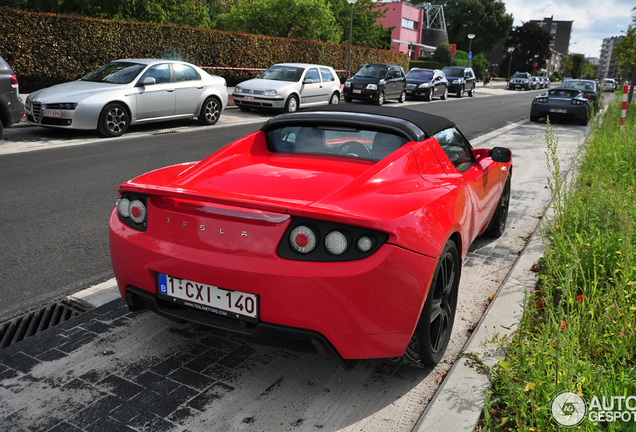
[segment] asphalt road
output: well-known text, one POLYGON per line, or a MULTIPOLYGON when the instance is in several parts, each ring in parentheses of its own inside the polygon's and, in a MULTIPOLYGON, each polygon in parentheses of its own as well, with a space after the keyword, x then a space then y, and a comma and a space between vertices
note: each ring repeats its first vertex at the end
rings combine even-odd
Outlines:
MULTIPOLYGON (((166 165, 201 159, 243 135, 257 129, 268 116, 228 109, 221 118, 233 120, 216 126, 202 127, 191 121, 132 127, 129 133, 118 139, 102 139, 95 133, 50 130, 19 126, 5 130, 5 138, 0 144, 0 184, 2 188, 0 212, 0 296, 3 300, 0 310, 0 323, 25 312, 113 277, 108 249, 107 220, 117 195, 118 184, 145 172, 166 165), (16 153, 3 154, 3 150, 15 147, 23 149, 16 153)), ((484 97, 478 91, 475 97, 423 103, 406 102, 409 107, 453 119, 468 138, 472 139, 528 117, 531 99, 538 92, 528 92, 484 97)), ((387 110, 398 103, 387 103, 387 110)))

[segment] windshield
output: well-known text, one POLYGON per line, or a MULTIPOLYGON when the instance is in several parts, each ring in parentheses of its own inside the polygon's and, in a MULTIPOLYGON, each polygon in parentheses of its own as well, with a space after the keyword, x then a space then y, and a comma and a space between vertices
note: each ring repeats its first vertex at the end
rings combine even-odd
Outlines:
POLYGON ((514 78, 522 78, 526 79, 528 78, 526 74, 524 73, 516 73, 511 77, 514 78))
POLYGON ((433 77, 433 71, 429 70, 415 69, 410 71, 409 71, 407 75, 407 79, 418 80, 431 80, 433 77))
POLYGON ((558 88, 557 89, 549 90, 548 93, 549 96, 558 96, 562 97, 575 98, 579 93, 578 91, 573 89, 572 90, 568 89, 558 88))
POLYGON ((273 152, 280 153, 295 153, 340 156, 379 161, 406 143, 406 138, 389 133, 366 129, 344 128, 332 126, 289 126, 272 130, 267 133, 268 148, 273 152))
POLYGON ((442 71, 447 77, 456 77, 463 78, 464 76, 464 69, 462 68, 445 67, 442 71))
POLYGON ((386 66, 378 65, 365 65, 353 76, 357 77, 370 78, 383 79, 386 77, 388 69, 386 66))
POLYGON ((281 81, 294 82, 298 82, 300 79, 305 68, 300 67, 282 66, 272 66, 256 78, 263 79, 281 81))
POLYGON ((146 66, 145 64, 122 62, 113 62, 99 68, 85 76, 82 80, 86 81, 117 84, 127 84, 133 81, 146 66))
POLYGON ((562 86, 564 88, 571 88, 579 90, 594 91, 594 82, 590 81, 576 81, 570 80, 570 81, 563 83, 562 86))

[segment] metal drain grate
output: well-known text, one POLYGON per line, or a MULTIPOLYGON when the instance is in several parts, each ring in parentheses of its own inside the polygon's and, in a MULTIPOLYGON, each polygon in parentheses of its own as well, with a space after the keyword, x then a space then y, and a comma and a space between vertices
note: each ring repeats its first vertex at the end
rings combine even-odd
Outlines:
POLYGON ((9 346, 66 321, 89 310, 91 307, 68 299, 65 299, 51 304, 41 309, 24 314, 0 325, 0 349, 5 348, 9 346))
POLYGON ((165 132, 156 132, 151 134, 155 136, 162 135, 172 134, 176 134, 179 132, 177 131, 169 131, 165 132))

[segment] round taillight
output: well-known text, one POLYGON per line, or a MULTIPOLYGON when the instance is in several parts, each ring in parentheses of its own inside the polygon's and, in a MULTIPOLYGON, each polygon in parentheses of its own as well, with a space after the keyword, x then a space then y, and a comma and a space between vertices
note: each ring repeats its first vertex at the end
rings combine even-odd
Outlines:
POLYGON ((121 198, 117 200, 116 205, 117 208, 120 216, 126 218, 130 216, 130 201, 125 198, 121 198))
POLYGON ((357 242, 357 246, 360 251, 363 252, 368 252, 373 247, 373 243, 371 239, 366 236, 362 236, 364 237, 359 238, 357 242))
POLYGON ((316 237, 313 231, 309 228, 305 226, 298 226, 291 231, 290 236, 290 242, 293 249, 302 254, 306 254, 311 252, 315 248, 316 244, 316 237))
POLYGON ((331 231, 325 238, 325 246, 329 252, 335 255, 339 255, 345 252, 348 246, 348 243, 345 235, 338 231, 331 231))
POLYGON ((129 209, 130 217, 135 223, 140 224, 145 221, 146 213, 146 208, 144 204, 139 200, 135 200, 130 203, 129 209))

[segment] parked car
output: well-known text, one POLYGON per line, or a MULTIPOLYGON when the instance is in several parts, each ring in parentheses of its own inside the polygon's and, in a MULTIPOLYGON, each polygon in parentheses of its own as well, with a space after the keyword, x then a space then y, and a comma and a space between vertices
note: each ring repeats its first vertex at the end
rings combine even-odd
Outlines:
POLYGON ((547 117, 574 120, 579 122, 584 125, 587 125, 590 112, 590 102, 581 91, 573 88, 561 87, 550 89, 544 93, 537 95, 534 99, 531 106, 530 119, 531 122, 537 122, 541 118, 547 117))
POLYGON ((543 88, 550 88, 550 81, 549 77, 545 76, 547 77, 541 77, 543 84, 543 88))
POLYGON ((532 79, 531 75, 526 72, 516 72, 511 78, 508 87, 509 90, 514 90, 519 89, 530 90, 532 85, 531 79, 532 79))
POLYGON ((358 359, 394 358, 406 365, 432 367, 441 360, 450 338, 456 311, 461 263, 474 239, 482 234, 501 236, 506 226, 512 170, 510 149, 474 149, 450 119, 400 107, 389 109, 355 103, 325 106, 274 117, 255 132, 241 138, 203 160, 159 169, 123 183, 109 221, 109 242, 113 267, 121 295, 131 310, 149 309, 167 318, 197 323, 235 333, 255 342, 333 356, 348 368, 358 359))
POLYGON ((462 98, 465 91, 470 97, 474 96, 476 84, 476 78, 473 69, 468 67, 445 67, 441 70, 445 75, 449 83, 448 90, 451 93, 455 93, 457 97, 462 98))
POLYGON ((565 82, 560 86, 563 88, 569 88, 578 90, 582 92, 584 96, 590 103, 593 106, 597 109, 599 108, 600 91, 595 81, 591 80, 573 79, 565 82))
POLYGON ((617 86, 616 82, 614 79, 610 78, 605 78, 603 82, 604 82, 604 91, 608 91, 613 92, 616 90, 617 86))
POLYGON ((345 102, 351 102, 355 99, 359 100, 372 101, 378 105, 383 105, 386 99, 396 99, 401 103, 405 102, 407 93, 406 91, 407 85, 406 77, 402 67, 388 64, 366 64, 359 69, 354 76, 348 79, 345 83, 343 91, 345 102))
POLYGON ((20 121, 24 113, 24 109, 23 102, 19 95, 19 87, 18 80, 12 69, 2 56, 0 56, 0 141, 3 135, 3 130, 20 121))
POLYGON ((95 130, 105 137, 116 137, 125 133, 130 125, 196 117, 201 124, 212 125, 216 123, 228 102, 226 79, 211 75, 194 65, 181 61, 157 59, 127 59, 114 61, 99 68, 77 81, 60 84, 31 93, 27 98, 25 108, 28 123, 49 128, 95 130))
POLYGON ((443 72, 437 69, 429 69, 413 68, 406 74, 407 84, 407 97, 420 98, 431 101, 433 97, 439 97, 444 100, 448 97, 448 82, 443 72))
POLYGON ((294 112, 300 108, 328 104, 337 104, 340 100, 340 80, 332 67, 322 65, 298 63, 284 63, 273 65, 254 79, 242 82, 235 87, 233 93, 233 102, 243 111, 248 111, 253 108, 275 109, 287 112, 294 112))
POLYGON ((532 90, 542 89, 543 87, 542 81, 540 77, 536 76, 532 76, 530 86, 532 90))

